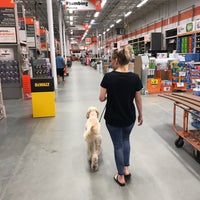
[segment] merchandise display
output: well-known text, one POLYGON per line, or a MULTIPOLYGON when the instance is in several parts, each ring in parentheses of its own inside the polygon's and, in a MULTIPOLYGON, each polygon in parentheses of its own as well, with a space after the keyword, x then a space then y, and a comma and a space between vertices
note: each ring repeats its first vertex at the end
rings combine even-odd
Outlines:
POLYGON ((172 90, 175 91, 186 91, 186 64, 183 62, 171 62, 170 65, 170 67, 172 71, 172 90))
MULTIPOLYGON (((79 200, 97 199, 124 200, 200 200, 200 40, 200 0, 83 0, 79 1, 71 0, 0 0, 0 156, 0 200, 79 200), (89 105, 98 107, 96 114, 101 124, 102 140, 103 144, 99 157, 95 153, 91 158, 87 151, 88 144, 84 144, 84 120, 89 105), (99 160, 99 171, 90 170, 90 164, 99 160), (117 102, 112 102, 112 96, 117 98, 117 102), (112 84, 107 80, 112 78, 112 84), (130 87, 134 81, 135 87, 130 87), (129 154, 130 147, 133 154, 129 154), (128 96, 128 91, 133 91, 128 96), (123 190, 119 188, 125 186, 123 190)), ((92 123, 90 129, 94 132, 95 127, 92 123)))
POLYGON ((200 53, 200 33, 196 33, 196 53, 200 53))
POLYGON ((49 59, 45 59, 46 58, 42 59, 36 59, 32 60, 32 70, 33 76, 34 78, 49 77, 51 76, 51 67, 49 61, 49 59))
POLYGON ((0 77, 2 81, 2 86, 4 87, 15 86, 20 84, 20 77, 19 68, 17 60, 10 60, 6 61, 6 60, 4 61, 0 61, 0 77))

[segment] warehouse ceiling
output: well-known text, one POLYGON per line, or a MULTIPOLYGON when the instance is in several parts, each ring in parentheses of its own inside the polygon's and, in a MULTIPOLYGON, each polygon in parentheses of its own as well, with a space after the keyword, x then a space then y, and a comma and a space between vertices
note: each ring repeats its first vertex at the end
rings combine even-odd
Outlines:
MULTIPOLYGON (((169 0, 149 0, 145 5, 140 8, 138 8, 135 6, 143 0, 107 0, 106 4, 100 12, 99 16, 96 18, 89 31, 88 34, 90 36, 101 34, 109 28, 111 24, 115 24, 114 28, 119 27, 123 27, 131 22, 145 17, 146 13, 156 10, 156 8, 162 4, 166 4, 169 0), (128 17, 124 18, 124 14, 131 10, 132 12, 128 17), (121 18, 122 20, 120 24, 116 24, 116 20, 121 18)), ((63 17, 66 27, 66 33, 70 38, 74 38, 80 41, 85 31, 86 30, 82 30, 74 29, 75 26, 80 25, 86 24, 90 24, 91 20, 94 19, 94 15, 96 11, 92 10, 86 11, 74 11, 70 14, 68 10, 64 9, 63 4, 67 5, 66 4, 65 0, 52 0, 53 13, 54 25, 54 32, 55 36, 59 41, 59 31, 58 14, 59 4, 62 3, 63 17), (73 25, 70 25, 70 16, 73 16, 73 25), (73 28, 73 34, 70 33, 73 28)), ((35 16, 40 21, 40 25, 48 29, 47 13, 47 9, 46 0, 17 0, 25 6, 26 12, 26 16, 35 16)), ((80 0, 77 2, 86 1, 84 0, 80 0)), ((73 0, 68 0, 69 2, 73 0)))

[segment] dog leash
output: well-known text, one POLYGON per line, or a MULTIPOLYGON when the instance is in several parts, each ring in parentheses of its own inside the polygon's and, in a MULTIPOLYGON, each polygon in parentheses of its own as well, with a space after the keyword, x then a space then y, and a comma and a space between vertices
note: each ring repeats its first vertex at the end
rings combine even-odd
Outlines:
POLYGON ((102 118, 104 111, 105 113, 106 106, 107 105, 105 105, 103 110, 100 116, 99 121, 100 123, 102 118))

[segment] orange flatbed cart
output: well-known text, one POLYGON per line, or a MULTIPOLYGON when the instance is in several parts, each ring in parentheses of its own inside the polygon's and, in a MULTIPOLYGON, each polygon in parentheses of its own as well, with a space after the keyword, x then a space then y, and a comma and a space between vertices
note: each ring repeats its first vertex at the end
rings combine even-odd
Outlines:
POLYGON ((194 148, 193 154, 195 158, 199 163, 200 161, 200 131, 197 127, 197 129, 189 130, 188 125, 189 118, 189 114, 196 115, 195 117, 199 119, 200 121, 200 97, 191 94, 183 93, 173 93, 169 94, 159 94, 159 96, 166 98, 170 100, 174 101, 173 116, 173 128, 175 132, 179 137, 176 139, 175 144, 177 148, 181 148, 184 144, 184 140, 191 144, 194 148), (182 129, 177 129, 176 118, 176 113, 177 107, 181 108, 183 111, 182 129), (194 114, 197 112, 199 114, 194 114))

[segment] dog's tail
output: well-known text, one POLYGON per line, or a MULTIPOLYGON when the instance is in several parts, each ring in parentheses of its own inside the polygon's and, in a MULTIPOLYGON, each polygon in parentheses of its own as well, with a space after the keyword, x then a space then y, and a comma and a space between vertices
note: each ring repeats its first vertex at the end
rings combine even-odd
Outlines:
POLYGON ((95 133, 95 126, 94 125, 89 127, 88 127, 84 135, 85 140, 91 140, 93 137, 95 133))
POLYGON ((85 140, 91 140, 95 137, 93 136, 100 132, 99 128, 100 129, 98 124, 94 124, 88 127, 87 128, 87 129, 84 135, 85 140))

